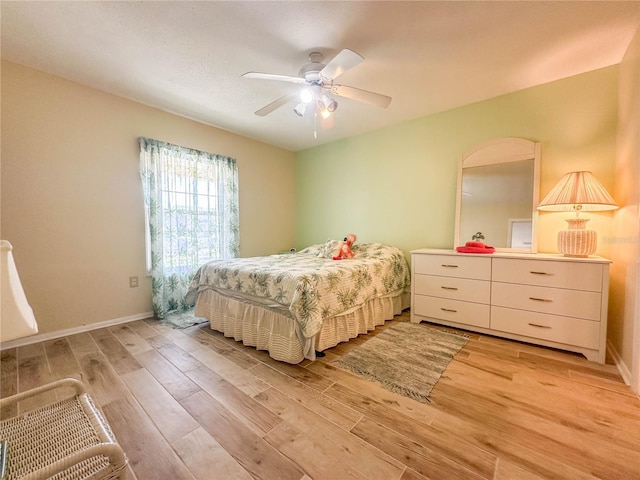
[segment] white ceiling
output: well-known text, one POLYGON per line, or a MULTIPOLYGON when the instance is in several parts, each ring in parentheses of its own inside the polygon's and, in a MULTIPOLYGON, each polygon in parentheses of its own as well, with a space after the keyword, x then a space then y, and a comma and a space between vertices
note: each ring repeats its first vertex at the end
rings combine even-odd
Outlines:
POLYGON ((128 2, 76 1, 39 2, 1 0, 1 58, 275 145, 295 151, 492 97, 619 63, 639 23, 639 1, 614 2, 430 1, 397 2, 367 1, 273 1, 128 2), (296 87, 292 84, 241 78, 249 70, 295 76, 311 51, 319 50, 327 61, 344 48, 353 49, 366 60, 341 76, 337 82, 394 97, 387 110, 341 98, 332 129, 318 131, 315 139, 313 116, 299 118, 288 104, 263 118, 252 113, 296 87))

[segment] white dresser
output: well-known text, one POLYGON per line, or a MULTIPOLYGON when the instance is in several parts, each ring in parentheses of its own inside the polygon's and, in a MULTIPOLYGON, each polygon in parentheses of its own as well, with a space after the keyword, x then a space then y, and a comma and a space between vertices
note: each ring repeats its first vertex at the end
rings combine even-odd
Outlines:
POLYGON ((556 348, 582 353, 587 359, 601 363, 605 362, 609 271, 610 261, 599 257, 573 258, 550 254, 519 254, 515 253, 463 254, 450 250, 419 249, 412 252, 411 322, 426 321, 556 348))

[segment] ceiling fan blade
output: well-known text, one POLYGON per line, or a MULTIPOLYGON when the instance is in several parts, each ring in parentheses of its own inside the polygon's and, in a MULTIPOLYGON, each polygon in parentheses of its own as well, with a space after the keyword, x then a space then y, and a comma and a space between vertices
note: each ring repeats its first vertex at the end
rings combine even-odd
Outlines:
POLYGON ((340 76, 346 71, 362 62, 364 59, 361 55, 348 49, 344 49, 338 54, 320 71, 320 77, 326 81, 330 81, 340 76))
POLYGON ((293 83, 305 83, 305 79, 300 77, 287 76, 283 75, 263 73, 257 72, 248 72, 242 75, 242 76, 246 78, 269 80, 281 81, 293 83))
POLYGON ((277 99, 265 106, 255 112, 256 115, 261 116, 265 116, 296 98, 297 93, 292 93, 281 97, 277 99))
POLYGON ((387 108, 392 100, 391 97, 384 95, 344 85, 332 85, 330 88, 330 92, 335 95, 351 99, 383 108, 387 108))

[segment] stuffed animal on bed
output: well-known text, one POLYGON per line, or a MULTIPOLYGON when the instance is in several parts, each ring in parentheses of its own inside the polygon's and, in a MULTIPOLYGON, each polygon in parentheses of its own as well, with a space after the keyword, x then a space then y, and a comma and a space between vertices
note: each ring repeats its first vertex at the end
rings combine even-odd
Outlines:
POLYGON ((335 257, 334 255, 333 260, 350 259, 354 257, 355 255, 351 248, 352 244, 356 241, 356 234, 348 234, 340 244, 337 251, 335 257))

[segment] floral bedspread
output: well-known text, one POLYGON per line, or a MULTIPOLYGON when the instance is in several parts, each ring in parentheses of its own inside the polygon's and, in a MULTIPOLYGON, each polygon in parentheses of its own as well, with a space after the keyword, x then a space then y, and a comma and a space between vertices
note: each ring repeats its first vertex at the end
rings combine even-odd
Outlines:
POLYGON ((348 260, 331 260, 338 243, 331 240, 323 244, 311 246, 297 253, 213 261, 202 266, 196 273, 187 293, 187 302, 194 303, 198 293, 207 289, 225 290, 274 301, 287 307, 292 316, 299 324, 302 334, 308 338, 313 336, 320 330, 323 319, 344 313, 369 301, 395 292, 408 290, 410 286, 410 276, 408 262, 399 248, 378 243, 358 244, 352 247, 356 257, 348 260))

